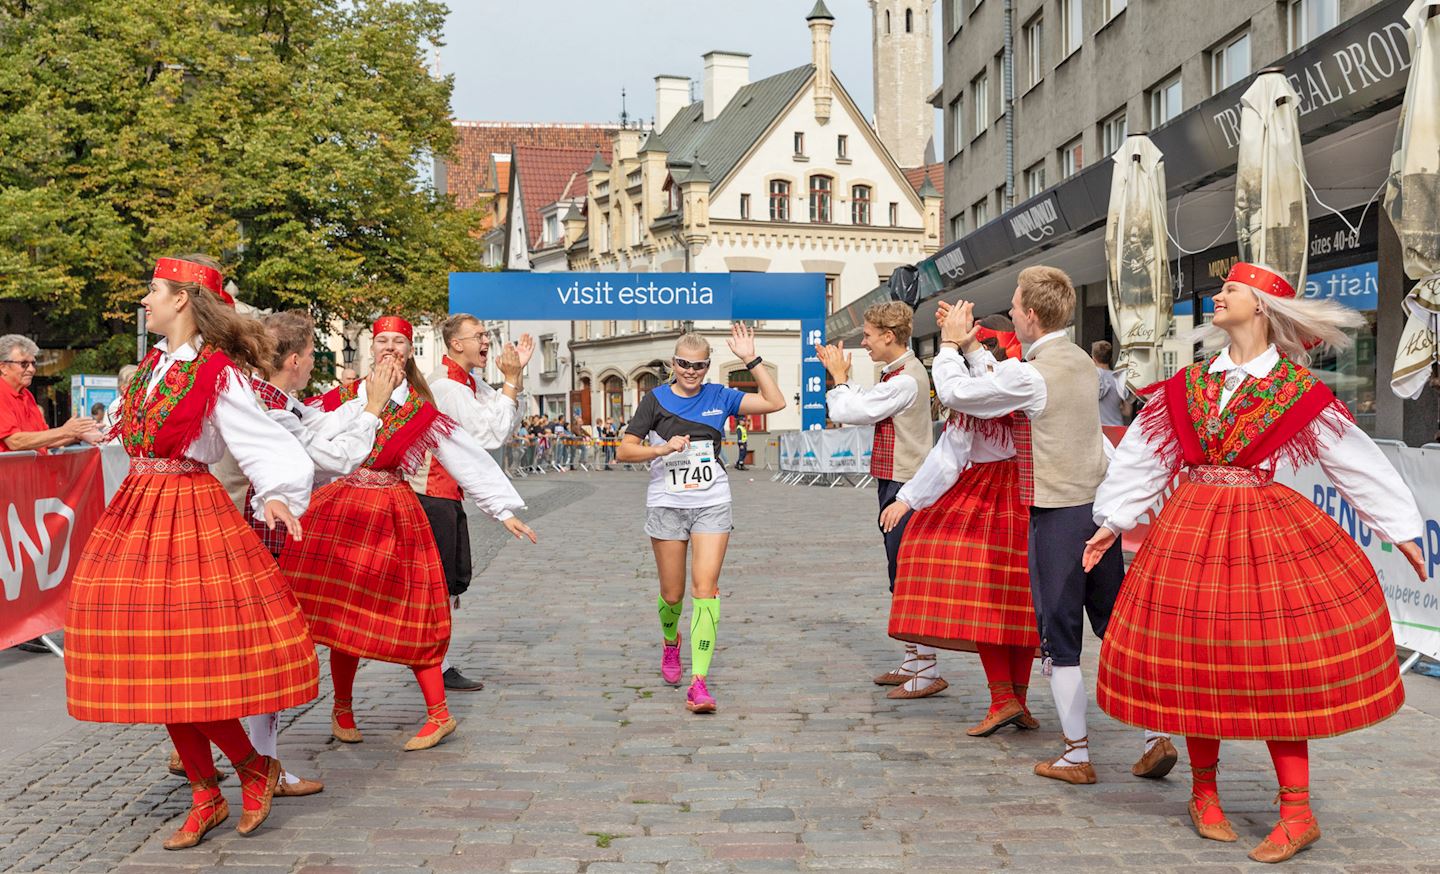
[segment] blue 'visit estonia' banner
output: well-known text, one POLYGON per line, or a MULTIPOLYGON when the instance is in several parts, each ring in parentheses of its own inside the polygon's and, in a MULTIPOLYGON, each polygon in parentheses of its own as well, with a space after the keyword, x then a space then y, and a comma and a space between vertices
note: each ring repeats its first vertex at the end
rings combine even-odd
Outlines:
MULTIPOLYGON (((568 273, 486 272, 450 274, 450 312, 466 312, 487 320, 730 320, 735 319, 800 321, 802 346, 801 427, 807 430, 825 427, 824 370, 814 355, 813 345, 824 342, 825 286, 823 274, 795 273, 568 273)), ((788 395, 787 375, 781 373, 782 388, 788 395)))

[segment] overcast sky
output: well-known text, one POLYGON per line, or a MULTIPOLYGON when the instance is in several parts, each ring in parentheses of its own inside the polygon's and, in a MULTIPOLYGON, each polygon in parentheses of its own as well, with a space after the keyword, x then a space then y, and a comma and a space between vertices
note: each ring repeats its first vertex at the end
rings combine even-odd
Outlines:
MULTIPOLYGON (((815 0, 450 0, 451 9, 438 62, 442 73, 455 75, 453 107, 457 119, 487 121, 616 122, 621 111, 621 89, 625 87, 630 118, 653 118, 655 75, 686 75, 699 82, 703 69, 702 54, 715 49, 749 53, 752 81, 810 62, 810 36, 805 19, 815 0)), ((836 20, 832 36, 832 62, 835 72, 867 116, 873 117, 870 10, 866 0, 825 0, 836 20)), ((934 87, 940 83, 940 55, 937 37, 934 87)), ((939 8, 934 6, 935 30, 939 32, 939 8)))

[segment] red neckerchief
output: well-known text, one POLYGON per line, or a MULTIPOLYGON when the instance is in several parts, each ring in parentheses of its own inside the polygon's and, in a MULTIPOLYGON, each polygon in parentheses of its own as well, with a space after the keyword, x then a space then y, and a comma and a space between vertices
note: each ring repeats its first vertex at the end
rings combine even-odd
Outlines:
POLYGON ((446 369, 449 378, 468 387, 473 394, 477 389, 477 384, 471 373, 452 360, 448 355, 442 357, 442 361, 446 369))

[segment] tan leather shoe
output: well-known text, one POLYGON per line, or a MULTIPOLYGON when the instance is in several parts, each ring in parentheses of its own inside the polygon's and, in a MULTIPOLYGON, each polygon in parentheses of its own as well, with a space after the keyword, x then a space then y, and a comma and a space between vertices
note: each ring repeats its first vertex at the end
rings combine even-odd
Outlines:
POLYGON ((282 772, 281 778, 277 784, 275 797, 302 797, 323 792, 324 786, 320 781, 301 778, 297 778, 296 782, 290 782, 285 779, 286 775, 282 772))
POLYGON ((873 679, 874 684, 884 686, 898 686, 908 681, 910 674, 901 670, 897 669, 878 676, 873 679))
POLYGON ((1151 745, 1142 756, 1132 767, 1132 774, 1138 777, 1155 779, 1162 778, 1169 774, 1178 760, 1178 752, 1169 738, 1161 738, 1151 745))
POLYGON ((1022 718, 1016 725, 1020 728, 1026 730, 1036 730, 1040 728, 1040 722, 1030 713, 1027 702, 1029 684, 1014 684, 1013 689, 1016 696, 1022 703, 1023 714, 1022 718))
POLYGON ((443 739, 455 731, 458 721, 452 716, 442 721, 430 715, 425 723, 439 726, 438 730, 424 736, 417 735, 409 740, 404 747, 404 751, 418 751, 432 748, 439 744, 443 739))
POLYGON ((1285 844, 1276 844, 1268 836, 1248 854, 1252 860, 1264 863, 1279 863, 1287 860, 1314 843, 1322 836, 1312 812, 1306 819, 1295 819, 1285 818, 1284 807, 1300 807, 1309 812, 1309 797, 1308 786, 1302 787, 1281 787, 1275 799, 1281 807, 1281 818, 1277 825, 1286 837, 1285 844), (1282 797, 1286 794, 1303 794, 1305 799, 1287 800, 1282 797), (1293 835, 1294 830, 1304 828, 1298 835, 1293 835))
POLYGON ((1067 748, 1059 760, 1068 763, 1064 765, 1055 765, 1052 759, 1036 763, 1033 771, 1036 775, 1074 784, 1095 784, 1097 780, 1092 764, 1088 761, 1078 763, 1067 758, 1074 750, 1088 749, 1088 736, 1078 740, 1064 739, 1067 748))
MULTIPOLYGON (((178 751, 172 748, 167 768, 170 773, 176 776, 188 779, 188 775, 184 768, 179 756, 178 751)), ((224 782, 230 774, 216 767, 216 780, 219 782, 224 782)))
POLYGON ((353 713, 352 706, 348 703, 335 702, 332 707, 332 736, 344 743, 354 744, 363 742, 363 737, 358 728, 345 728, 340 723, 338 717, 342 715, 350 715, 353 723, 353 713))
MULTIPOLYGON (((186 849, 198 845, 205 835, 228 818, 228 805, 223 796, 216 792, 211 798, 198 804, 193 803, 185 821, 179 829, 163 842, 162 846, 168 850, 186 849)), ((193 790, 207 789, 216 789, 219 780, 211 778, 192 783, 193 790)))
POLYGON ((244 837, 254 833, 270 814, 281 768, 279 760, 254 753, 235 767, 242 782, 242 795, 252 806, 244 810, 235 830, 244 837))
POLYGON ((1193 796, 1188 805, 1188 811, 1198 834, 1203 838, 1223 842, 1235 842, 1239 839, 1231 822, 1226 818, 1216 823, 1205 823, 1203 819, 1205 812, 1211 807, 1219 807, 1218 796, 1207 796, 1203 804, 1197 806, 1196 800, 1193 796))
POLYGON ((1025 715, 1023 709, 1017 700, 1012 698, 1006 702, 998 709, 989 711, 980 723, 966 730, 966 734, 972 737, 989 737, 1001 728, 1010 725, 1018 725, 1025 715))

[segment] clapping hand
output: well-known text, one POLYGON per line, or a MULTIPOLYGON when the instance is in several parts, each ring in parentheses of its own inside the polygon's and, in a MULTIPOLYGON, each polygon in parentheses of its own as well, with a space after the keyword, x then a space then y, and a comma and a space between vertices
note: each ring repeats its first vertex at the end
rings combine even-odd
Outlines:
POLYGON ((958 344, 963 351, 968 351, 975 344, 979 327, 973 318, 974 304, 967 301, 958 301, 955 306, 946 309, 944 317, 940 322, 941 342, 950 342, 958 344))
POLYGON ((732 324, 731 336, 727 339, 728 347, 742 365, 751 361, 756 357, 755 348, 754 329, 739 322, 732 324))
MULTIPOLYGON (((503 348, 496 364, 506 381, 518 386, 524 366, 524 362, 516 345, 507 343, 503 348)), ((526 355, 526 360, 530 357, 526 355)))
POLYGON ((820 361, 837 385, 848 383, 851 370, 851 361, 849 355, 844 353, 843 340, 833 345, 819 345, 815 346, 816 354, 820 361))
POLYGON ((514 347, 519 359, 520 368, 522 369, 526 366, 533 356, 536 346, 534 338, 529 333, 523 333, 514 347))

